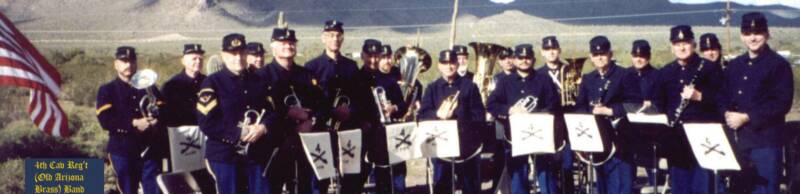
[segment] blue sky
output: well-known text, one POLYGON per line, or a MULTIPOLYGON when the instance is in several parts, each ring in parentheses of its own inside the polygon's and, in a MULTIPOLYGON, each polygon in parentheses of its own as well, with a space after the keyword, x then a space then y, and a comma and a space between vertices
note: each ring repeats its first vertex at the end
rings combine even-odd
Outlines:
MULTIPOLYGON (((792 7, 800 9, 800 0, 730 0, 733 2, 745 5, 754 5, 758 6, 773 5, 783 5, 792 7)), ((726 2, 726 0, 669 0, 670 2, 675 3, 698 4, 703 3, 722 2, 726 2)))
MULTIPOLYGON (((730 1, 745 5, 754 5, 758 6, 771 5, 783 5, 792 7, 800 9, 800 0, 732 0, 730 1)), ((728 0, 669 0, 670 2, 675 3, 698 4, 706 3, 721 2, 725 2, 728 0)), ((513 2, 515 0, 489 0, 493 2, 505 4, 513 2)))

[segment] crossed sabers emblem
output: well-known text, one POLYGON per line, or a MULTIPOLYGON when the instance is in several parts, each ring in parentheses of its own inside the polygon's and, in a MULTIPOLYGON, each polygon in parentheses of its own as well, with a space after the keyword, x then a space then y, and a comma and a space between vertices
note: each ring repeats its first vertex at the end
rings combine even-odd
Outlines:
POLYGON ((429 144, 433 146, 436 146, 436 140, 441 139, 445 141, 448 141, 448 139, 442 136, 447 132, 445 131, 438 131, 437 128, 435 128, 433 129, 434 133, 427 133, 428 136, 425 141, 426 144, 429 144))
POLYGON ((342 148, 343 152, 343 155, 349 156, 350 158, 354 158, 355 156, 354 151, 356 148, 356 146, 354 146, 353 147, 351 139, 350 141, 349 139, 345 147, 342 148))
POLYGON ((529 129, 528 127, 527 130, 522 130, 522 132, 526 135, 521 139, 524 141, 528 139, 529 138, 534 137, 540 140, 544 138, 540 136, 539 133, 542 132, 542 129, 538 129, 533 126, 534 125, 529 125, 529 129))
POLYGON ((722 151, 717 149, 720 145, 719 143, 715 144, 712 145, 711 140, 710 142, 709 138, 706 138, 704 143, 703 143, 700 145, 707 149, 706 150, 704 153, 704 155, 708 155, 713 152, 721 155, 723 156, 727 155, 722 151))
POLYGON ((194 151, 190 153, 186 153, 192 148, 197 149, 201 149, 201 147, 197 142, 199 139, 199 137, 195 138, 196 137, 186 137, 186 141, 180 142, 180 145, 185 146, 181 149, 180 153, 186 155, 190 154, 194 154, 194 151))
POLYGON ((395 149, 397 149, 401 147, 408 147, 412 145, 412 142, 409 140, 411 136, 411 133, 406 134, 406 130, 407 129, 403 128, 398 136, 395 136, 394 139, 399 142, 396 144, 395 145, 395 149))
POLYGON ((589 128, 584 126, 583 125, 582 123, 578 123, 578 127, 577 128, 578 132, 577 137, 581 137, 585 135, 586 136, 590 139, 593 139, 593 137, 589 132, 588 134, 589 128))
POLYGON ((327 160, 323 158, 325 156, 326 152, 323 150, 321 148, 320 144, 318 143, 315 149, 315 153, 313 153, 309 154, 313 157, 313 162, 315 163, 319 161, 320 161, 325 164, 329 163, 328 162, 327 160))

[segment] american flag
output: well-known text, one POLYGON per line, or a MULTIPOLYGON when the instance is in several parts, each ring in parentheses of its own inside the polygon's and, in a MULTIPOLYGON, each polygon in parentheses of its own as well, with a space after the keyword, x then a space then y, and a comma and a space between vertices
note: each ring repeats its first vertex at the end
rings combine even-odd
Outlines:
POLYGON ((30 103, 28 107, 28 112, 33 122, 45 133, 53 136, 62 137, 70 136, 70 132, 67 126, 67 117, 63 110, 58 103, 58 96, 60 92, 61 80, 60 76, 57 70, 50 64, 44 58, 29 41, 13 24, 4 14, 0 13, 0 48, 0 86, 12 86, 30 88, 30 103))

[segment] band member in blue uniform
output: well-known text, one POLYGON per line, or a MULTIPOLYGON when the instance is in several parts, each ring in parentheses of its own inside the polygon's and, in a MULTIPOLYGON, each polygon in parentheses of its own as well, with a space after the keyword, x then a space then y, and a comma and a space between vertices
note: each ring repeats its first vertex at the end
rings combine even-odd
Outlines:
POLYGON ((454 45, 451 50, 455 53, 457 57, 456 60, 459 66, 457 72, 459 76, 466 78, 471 81, 473 79, 474 73, 473 73, 468 70, 469 62, 469 56, 468 47, 467 47, 463 45, 454 45))
POLYGON ((690 26, 679 25, 672 28, 670 37, 672 52, 677 59, 664 66, 659 72, 659 77, 655 85, 654 103, 658 108, 667 114, 668 119, 673 125, 674 130, 670 130, 666 146, 670 178, 673 193, 706 193, 711 192, 710 173, 699 166, 691 151, 688 141, 681 124, 685 122, 717 122, 721 121, 718 110, 714 101, 721 82, 719 78, 721 71, 719 66, 704 59, 695 53, 696 44, 694 40, 694 34, 690 26))
POLYGON ((591 60, 596 70, 582 76, 579 88, 579 95, 576 101, 576 108, 578 112, 592 113, 598 117, 597 123, 600 130, 606 152, 610 150, 612 144, 617 144, 617 152, 612 156, 606 157, 601 154, 594 154, 596 161, 606 161, 595 167, 597 171, 597 188, 600 194, 628 194, 632 193, 633 182, 635 169, 632 163, 632 156, 620 143, 619 137, 625 133, 624 117, 626 112, 622 103, 631 102, 638 94, 638 86, 629 72, 625 69, 619 66, 612 60, 613 54, 609 40, 604 36, 596 36, 590 40, 591 60))
POLYGON ((455 52, 448 50, 440 52, 438 68, 442 77, 427 85, 421 104, 419 120, 444 120, 453 119, 458 121, 460 149, 461 156, 455 165, 455 172, 451 172, 451 163, 441 159, 433 159, 434 169, 434 193, 455 193, 451 189, 454 184, 462 186, 462 192, 466 194, 472 194, 480 192, 480 167, 480 157, 474 157, 480 154, 474 154, 483 139, 480 135, 485 133, 478 130, 483 129, 481 124, 485 122, 486 113, 477 87, 471 80, 458 76, 456 72, 458 67, 455 52), (438 111, 443 101, 450 96, 459 93, 455 98, 458 104, 452 112, 444 111, 438 111), (458 174, 458 184, 451 182, 453 174, 458 174))
POLYGON ((210 75, 204 80, 198 93, 197 114, 199 127, 208 138, 206 142, 206 166, 216 181, 217 193, 269 193, 268 179, 262 175, 273 146, 269 142, 276 141, 277 137, 271 126, 274 119, 272 105, 265 99, 267 92, 260 77, 247 70, 244 53, 246 41, 243 35, 234 33, 226 35, 223 39, 221 56, 224 63, 224 69, 210 75), (247 115, 250 110, 263 115, 247 115))
POLYGON ((275 28, 272 33, 270 46, 273 57, 273 61, 256 72, 266 83, 266 87, 270 95, 266 97, 275 107, 275 119, 273 130, 281 134, 282 140, 274 142, 281 145, 268 169, 267 176, 270 180, 270 188, 273 193, 280 193, 284 184, 291 193, 318 193, 322 185, 318 185, 311 165, 305 155, 299 137, 299 133, 317 131, 327 131, 325 124, 331 108, 325 105, 330 105, 325 99, 316 79, 312 72, 294 62, 294 58, 297 54, 296 45, 297 40, 295 31, 287 28, 275 28))
MULTIPOLYGON (((392 75, 392 51, 390 45, 373 45, 378 46, 380 52, 370 54, 378 58, 378 62, 366 64, 361 68, 362 77, 361 81, 367 84, 371 92, 378 88, 383 88, 383 94, 377 93, 371 93, 369 101, 373 103, 366 107, 365 111, 366 117, 370 122, 372 127, 371 132, 367 137, 371 141, 366 141, 368 149, 368 157, 370 161, 375 167, 374 175, 376 186, 376 193, 405 193, 405 181, 406 169, 405 162, 389 165, 385 125, 395 122, 405 115, 406 107, 396 75, 392 75), (377 103, 382 103, 380 110, 377 103), (384 98, 384 102, 379 100, 384 98)), ((372 45, 367 45, 366 52, 372 50, 372 45)), ((369 169, 366 171, 365 175, 369 174, 369 169)))
MULTIPOLYGON (((509 130, 509 124, 507 120, 501 120, 495 120, 495 143, 492 160, 496 169, 492 175, 492 187, 489 191, 494 191, 496 190, 500 179, 502 175, 502 167, 506 165, 506 157, 505 151, 510 148, 506 142, 506 134, 505 132, 509 130)), ((513 49, 506 47, 498 55, 498 63, 502 71, 495 74, 492 81, 491 90, 495 90, 500 81, 513 74, 516 68, 514 62, 515 59, 513 49)), ((487 106, 487 112, 492 112, 488 108, 487 106)))
MULTIPOLYGON (((360 91, 355 83, 358 83, 358 68, 355 61, 342 55, 340 49, 344 39, 343 22, 336 20, 328 20, 324 24, 321 36, 321 40, 324 46, 324 51, 317 57, 306 63, 305 68, 312 72, 319 82, 318 83, 324 94, 324 98, 329 104, 324 105, 333 109, 333 111, 327 124, 331 130, 332 139, 338 139, 336 131, 359 128, 361 128, 358 113, 358 107, 361 101, 355 100, 356 96, 367 91, 360 91), (343 96, 350 99, 349 105, 345 106, 341 104, 335 105, 333 103, 337 97, 343 96)), ((340 184, 347 184, 344 189, 360 182, 362 176, 358 175, 343 175, 346 179, 340 184)), ((325 180, 320 183, 319 189, 324 193, 328 188, 329 180, 325 180)), ((339 163, 338 153, 338 149, 334 149, 334 162, 339 163)), ((338 148, 338 141, 333 141, 333 146, 338 148)))
POLYGON ((176 127, 186 125, 197 125, 197 118, 195 113, 198 98, 197 94, 200 90, 200 86, 207 76, 201 73, 203 66, 204 57, 203 56, 205 52, 200 44, 185 44, 181 61, 183 67, 182 71, 175 75, 163 85, 162 90, 165 98, 164 123, 169 127, 176 127))
POLYGON ((255 72, 256 70, 261 68, 265 66, 265 51, 263 47, 263 44, 259 42, 249 42, 246 46, 246 59, 247 69, 250 71, 255 72))
POLYGON ((162 146, 167 142, 158 142, 163 140, 160 136, 161 132, 165 132, 159 122, 159 115, 152 115, 146 110, 141 110, 140 102, 150 91, 156 98, 156 105, 162 105, 159 90, 155 86, 145 89, 137 89, 132 86, 131 78, 137 71, 137 55, 135 49, 129 46, 122 46, 117 48, 115 55, 114 66, 118 77, 112 81, 101 86, 98 91, 96 105, 96 114, 101 127, 109 132, 109 141, 107 146, 108 156, 117 178, 117 188, 122 193, 138 193, 140 181, 145 194, 154 194, 161 193, 156 182, 156 176, 161 173, 162 146))
POLYGON ((762 13, 752 12, 743 15, 742 20, 740 37, 747 51, 731 61, 724 73, 724 83, 718 99, 719 106, 722 111, 729 136, 733 136, 733 143, 736 150, 736 155, 744 168, 733 185, 743 187, 733 192, 744 192, 774 194, 779 192, 779 179, 781 172, 783 133, 782 128, 785 122, 785 116, 792 105, 794 88, 792 70, 789 63, 772 49, 767 42, 771 38, 766 18, 762 13))
POLYGON ((712 33, 707 33, 700 36, 699 43, 700 51, 703 58, 719 66, 724 70, 727 63, 722 57, 722 47, 716 35, 712 33))
MULTIPOLYGON (((638 111, 643 111, 653 108, 652 100, 653 96, 653 90, 658 74, 658 69, 654 68, 650 63, 651 55, 651 46, 647 40, 636 40, 632 43, 631 54, 632 67, 628 68, 629 72, 633 73, 640 89, 640 95, 637 97, 636 104, 642 104, 638 111)), ((647 170, 648 180, 649 186, 663 183, 665 180, 665 172, 658 170, 658 173, 654 173, 651 169, 658 169, 654 165, 653 145, 655 142, 657 147, 660 142, 657 139, 659 134, 644 134, 640 132, 647 130, 654 132, 656 131, 648 127, 644 129, 638 128, 633 128, 635 136, 629 137, 629 140, 634 142, 633 145, 635 153, 635 161, 637 166, 644 166, 647 170)))
MULTIPOLYGON (((536 101, 536 107, 533 107, 535 112, 547 112, 552 114, 557 112, 559 98, 556 90, 552 84, 549 78, 535 73, 537 72, 533 69, 534 57, 533 47, 529 44, 517 45, 515 54, 517 59, 523 61, 518 64, 515 72, 509 75, 499 82, 487 101, 487 109, 494 117, 500 120, 508 120, 510 115, 529 113, 524 106, 515 106, 517 102, 527 97, 533 97, 536 101)), ((511 146, 506 146, 505 156, 507 159, 507 168, 511 178, 511 187, 512 193, 528 194, 530 191, 530 185, 528 179, 528 160, 529 156, 523 156, 511 157, 511 146)), ((544 175, 547 173, 552 173, 552 171, 542 172, 536 171, 538 176, 542 193, 556 193, 556 185, 555 178, 552 174, 544 175)), ((546 160, 552 161, 552 155, 547 156, 537 156, 537 170, 539 170, 538 165, 549 165, 546 160), (543 164, 538 161, 540 157, 545 159, 542 160, 543 164)), ((505 133, 510 134, 510 131, 505 133)))
POLYGON ((562 88, 566 87, 561 82, 564 76, 561 72, 565 63, 560 59, 561 51, 559 42, 555 36, 547 36, 542 39, 542 55, 545 61, 545 65, 537 70, 537 73, 544 77, 548 78, 549 82, 553 84, 559 99, 559 112, 555 113, 555 137, 556 147, 564 147, 557 152, 548 168, 544 169, 545 177, 551 176, 559 178, 558 184, 562 193, 573 193, 574 187, 574 181, 572 176, 573 154, 571 149, 567 140, 567 130, 563 115, 564 112, 574 112, 575 109, 574 104, 566 104, 561 101, 561 95, 571 95, 570 99, 575 99, 577 95, 562 92, 562 88), (557 163, 560 162, 560 168, 557 163), (556 171, 559 175, 555 175, 556 171))

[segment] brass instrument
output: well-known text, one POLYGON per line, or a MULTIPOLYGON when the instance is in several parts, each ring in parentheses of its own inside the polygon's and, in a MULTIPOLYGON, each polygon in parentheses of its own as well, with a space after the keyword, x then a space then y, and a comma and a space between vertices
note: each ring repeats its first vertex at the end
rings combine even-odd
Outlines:
POLYGON ((385 105, 389 103, 388 99, 387 98, 385 89, 383 87, 377 86, 379 87, 373 87, 372 90, 373 96, 378 109, 378 113, 380 118, 381 123, 389 123, 392 119, 384 113, 385 105))
POLYGON ((512 107, 517 107, 522 108, 528 112, 529 113, 533 113, 537 105, 538 98, 531 95, 528 95, 518 100, 512 107))
POLYGON ((559 88, 561 98, 561 102, 562 106, 574 106, 576 103, 576 99, 579 93, 579 85, 581 80, 583 64, 588 59, 584 57, 582 58, 566 58, 567 64, 562 66, 559 72, 560 83, 559 88))
POLYGON ((299 98, 296 94, 294 89, 293 86, 290 86, 290 88, 291 94, 288 95, 284 97, 284 104, 290 107, 303 107, 299 98))
MULTIPOLYGON (((350 103, 350 98, 341 92, 341 88, 337 88, 336 96, 334 98, 333 105, 333 109, 343 106, 347 107, 350 103)), ((341 121, 333 121, 333 117, 329 122, 329 124, 333 123, 333 129, 334 131, 338 131, 341 124, 341 121)))
POLYGON ((420 47, 420 40, 419 29, 417 35, 417 40, 414 46, 407 46, 401 47, 394 53, 393 60, 400 66, 401 77, 402 83, 400 84, 402 93, 404 100, 408 106, 406 114, 399 120, 403 121, 412 120, 415 118, 417 108, 415 100, 419 97, 417 94, 422 91, 417 91, 416 84, 420 73, 426 72, 432 66, 432 59, 428 52, 421 48, 420 47))
POLYGON ((499 54, 505 49, 505 47, 492 43, 472 42, 467 44, 474 49, 476 54, 476 67, 475 74, 473 78, 473 81, 478 87, 481 98, 483 104, 486 104, 488 97, 491 92, 488 88, 494 88, 490 85, 493 83, 493 74, 494 68, 499 58, 499 54))
MULTIPOLYGON (((244 113, 244 117, 242 122, 239 123, 239 127, 242 129, 241 132, 241 136, 243 136, 249 133, 250 132, 248 128, 247 129, 248 126, 260 123, 262 119, 266 109, 262 109, 260 112, 255 111, 257 110, 250 109, 244 113), (251 117, 253 118, 255 119, 251 119, 251 117)), ((240 155, 247 155, 250 143, 242 142, 240 142, 240 143, 236 145, 237 151, 240 155)))
POLYGON ((437 111, 437 115, 445 115, 445 119, 447 119, 451 118, 455 109, 457 108, 458 104, 458 96, 460 92, 461 91, 456 91, 456 93, 445 98, 441 104, 440 105, 437 111))
POLYGON ((140 111, 143 117, 157 117, 159 113, 159 109, 157 105, 157 99, 152 90, 152 86, 154 86, 156 82, 158 76, 156 72, 150 69, 144 69, 136 72, 131 78, 131 84, 133 88, 140 89, 145 89, 147 93, 139 102, 140 111))

